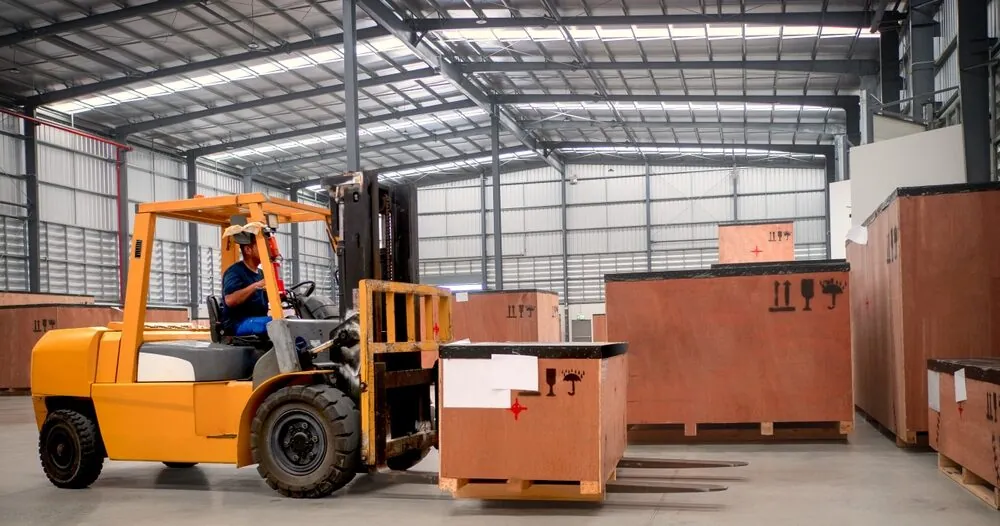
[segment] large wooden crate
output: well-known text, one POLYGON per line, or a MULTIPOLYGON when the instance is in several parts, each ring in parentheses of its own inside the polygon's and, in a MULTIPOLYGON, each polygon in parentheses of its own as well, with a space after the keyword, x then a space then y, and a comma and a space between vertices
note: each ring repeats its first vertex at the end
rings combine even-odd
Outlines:
POLYGON ((966 184, 898 189, 866 222, 867 244, 848 243, 847 252, 852 271, 851 301, 856 404, 863 412, 897 437, 899 446, 926 443, 928 431, 926 365, 928 359, 1000 356, 1000 237, 1000 186, 995 184, 975 185, 966 184))
MULTIPOLYGON (((30 374, 31 350, 46 331, 57 329, 106 326, 109 322, 122 320, 122 312, 119 308, 103 305, 81 305, 50 304, 46 305, 14 305, 0 306, 0 389, 30 389, 30 374)), ((147 312, 147 322, 185 322, 189 319, 188 310, 184 308, 149 308, 147 312)))
POLYGON ((605 314, 594 314, 592 317, 592 341, 597 342, 603 342, 608 341, 607 324, 607 319, 605 314))
POLYGON ((719 239, 719 263, 748 263, 794 261, 794 231, 792 222, 749 221, 739 222, 720 223, 718 227, 719 239))
POLYGON ((23 305, 66 304, 94 304, 95 300, 94 296, 86 295, 42 293, 14 292, 6 291, 0 293, 0 306, 23 305))
POLYGON ((453 305, 453 331, 456 340, 468 339, 473 342, 560 342, 561 336, 558 295, 554 291, 532 290, 513 290, 469 292, 467 296, 457 295, 453 305))
POLYGON ((995 509, 1000 510, 1000 359, 929 360, 928 366, 929 407, 929 444, 939 452, 939 466, 943 472, 995 509), (958 402, 955 374, 962 370, 965 377, 965 400, 958 402))
POLYGON ((626 343, 485 343, 441 346, 441 376, 442 404, 440 416, 441 487, 460 498, 509 499, 601 499, 608 479, 612 477, 626 447, 626 384, 627 380, 626 343), (517 378, 511 380, 512 367, 517 378))
POLYGON ((648 425, 682 425, 686 435, 698 435, 698 425, 756 425, 757 435, 774 436, 776 428, 805 427, 828 424, 838 436, 853 430, 854 407, 852 402, 848 267, 843 261, 803 263, 726 265, 711 269, 606 276, 606 305, 609 340, 629 343, 628 423, 648 425))

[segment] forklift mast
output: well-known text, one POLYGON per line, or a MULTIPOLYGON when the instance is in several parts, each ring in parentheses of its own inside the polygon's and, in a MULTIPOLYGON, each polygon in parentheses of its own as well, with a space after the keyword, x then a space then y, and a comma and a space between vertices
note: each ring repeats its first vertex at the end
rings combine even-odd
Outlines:
POLYGON ((338 268, 336 280, 341 320, 347 312, 358 308, 358 287, 361 279, 369 279, 419 284, 417 220, 417 188, 412 185, 379 185, 377 171, 368 170, 361 172, 348 172, 340 176, 327 178, 324 185, 329 192, 331 212, 331 231, 336 238, 336 252, 338 268))

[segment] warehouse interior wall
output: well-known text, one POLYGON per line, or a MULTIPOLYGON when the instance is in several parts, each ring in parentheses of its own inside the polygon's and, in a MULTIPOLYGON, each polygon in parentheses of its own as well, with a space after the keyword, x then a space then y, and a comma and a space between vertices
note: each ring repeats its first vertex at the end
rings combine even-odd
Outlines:
POLYGON ((852 224, 851 191, 851 179, 830 183, 829 191, 830 228, 831 250, 831 259, 846 259, 846 240, 852 224))

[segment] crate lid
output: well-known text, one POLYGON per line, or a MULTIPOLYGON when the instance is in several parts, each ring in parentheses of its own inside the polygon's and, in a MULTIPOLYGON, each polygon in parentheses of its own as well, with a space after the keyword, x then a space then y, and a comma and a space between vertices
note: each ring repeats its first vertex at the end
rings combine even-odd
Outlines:
POLYGON ((961 369, 965 369, 967 378, 994 384, 1000 385, 1000 358, 967 358, 965 359, 932 359, 928 360, 928 369, 934 371, 942 373, 953 374, 961 369))
POLYGON ((869 226, 875 219, 882 212, 896 199, 902 197, 920 197, 938 195, 967 193, 1000 190, 1000 182, 987 182, 985 183, 962 183, 906 187, 900 187, 893 191, 862 223, 865 226, 869 226))
POLYGON ((812 261, 799 261, 764 263, 741 263, 714 265, 708 269, 701 269, 634 273, 612 274, 605 274, 605 282, 643 281, 650 280, 685 279, 732 277, 794 274, 828 272, 846 272, 850 270, 850 265, 844 260, 814 260, 812 261))
POLYGON ((483 342, 481 343, 466 343, 444 344, 439 347, 439 354, 441 359, 488 359, 495 354, 509 354, 527 356, 533 356, 546 359, 603 359, 627 353, 628 344, 623 342, 571 342, 559 343, 537 342, 483 342))

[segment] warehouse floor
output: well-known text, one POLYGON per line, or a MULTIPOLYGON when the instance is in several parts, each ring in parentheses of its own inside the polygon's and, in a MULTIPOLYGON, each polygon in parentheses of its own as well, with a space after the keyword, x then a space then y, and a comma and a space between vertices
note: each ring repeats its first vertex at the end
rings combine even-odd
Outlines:
MULTIPOLYGON (((454 502, 429 485, 391 485, 362 477, 343 494, 317 501, 286 500, 268 489, 252 467, 240 470, 223 466, 206 466, 184 471, 169 470, 152 463, 106 463, 103 475, 90 490, 57 490, 46 481, 37 460, 36 433, 28 397, 0 397, 0 525, 171 525, 276 524, 293 520, 301 524, 339 524, 337 517, 350 517, 351 523, 425 525, 507 525, 516 523, 632 526, 637 525, 689 525, 854 526, 890 524, 927 525, 997 526, 1000 515, 937 472, 935 454, 904 452, 861 420, 850 444, 823 444, 636 447, 629 450, 634 455, 739 460, 750 461, 750 467, 691 471, 678 474, 682 481, 727 484, 730 490, 717 493, 655 496, 615 495, 605 505, 454 502)), ((436 470, 436 457, 429 457, 417 470, 436 470)))

